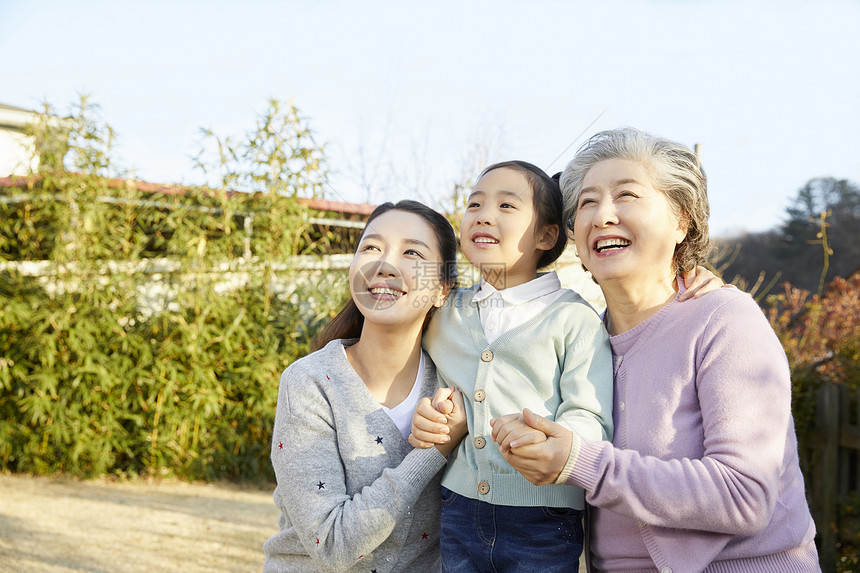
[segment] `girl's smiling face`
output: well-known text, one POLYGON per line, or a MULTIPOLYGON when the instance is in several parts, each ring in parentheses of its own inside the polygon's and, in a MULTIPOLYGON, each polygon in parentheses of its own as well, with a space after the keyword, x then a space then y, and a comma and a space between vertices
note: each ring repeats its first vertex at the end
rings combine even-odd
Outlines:
POLYGON ((555 234, 551 238, 538 236, 536 229, 538 218, 534 208, 533 191, 526 177, 517 171, 507 168, 498 168, 486 173, 479 179, 467 201, 467 208, 461 221, 460 242, 463 253, 470 263, 480 270, 484 279, 498 289, 512 287, 535 279, 537 264, 543 252, 555 244, 555 234))
POLYGON ((640 163, 624 159, 614 158, 596 162, 586 174, 578 200, 576 217, 574 223, 574 236, 579 257, 602 286, 608 281, 621 279, 629 284, 637 283, 652 284, 651 280, 665 281, 667 277, 674 278, 673 257, 676 245, 682 242, 687 233, 664 192, 654 188, 649 171, 640 163))
POLYGON ((433 228, 420 216, 409 212, 393 209, 379 216, 368 224, 361 238, 349 269, 350 292, 353 300, 365 319, 365 324, 375 324, 398 328, 420 328, 428 311, 434 306, 440 306, 444 300, 440 273, 442 259, 433 228))

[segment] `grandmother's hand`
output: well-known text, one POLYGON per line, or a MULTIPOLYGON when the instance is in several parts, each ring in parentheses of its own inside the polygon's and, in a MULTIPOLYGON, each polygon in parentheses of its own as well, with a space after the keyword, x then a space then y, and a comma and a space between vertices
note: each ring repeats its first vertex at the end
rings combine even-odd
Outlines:
POLYGON ((493 439, 499 444, 501 452, 505 459, 529 481, 536 485, 554 484, 569 458, 572 442, 572 434, 567 428, 553 421, 548 420, 534 413, 528 409, 524 409, 522 413, 507 415, 491 421, 493 439))

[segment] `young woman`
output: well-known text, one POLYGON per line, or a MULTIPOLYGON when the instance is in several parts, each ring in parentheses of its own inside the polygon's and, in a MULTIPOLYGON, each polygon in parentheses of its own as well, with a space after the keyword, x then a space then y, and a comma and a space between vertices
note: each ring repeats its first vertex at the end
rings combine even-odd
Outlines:
POLYGON ((456 282, 456 239, 448 221, 433 210, 412 200, 380 205, 369 218, 349 270, 350 302, 323 332, 316 351, 290 365, 281 376, 271 455, 278 484, 273 498, 281 511, 280 532, 265 543, 265 572, 357 571, 436 571, 439 566, 439 480, 446 456, 467 431, 461 398, 448 417, 451 441, 434 449, 413 449, 407 442, 413 411, 420 398, 433 395, 437 385, 435 365, 421 350, 421 336, 429 315, 442 304, 456 282))

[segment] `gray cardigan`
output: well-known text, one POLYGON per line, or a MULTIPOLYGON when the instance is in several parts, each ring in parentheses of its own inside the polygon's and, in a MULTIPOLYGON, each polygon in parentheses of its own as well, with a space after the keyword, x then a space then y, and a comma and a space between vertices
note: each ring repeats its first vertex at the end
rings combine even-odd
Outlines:
MULTIPOLYGON (((413 449, 402 436, 396 425, 371 395, 346 358, 343 348, 355 340, 335 340, 316 352, 294 362, 281 375, 271 454, 272 463, 278 483, 273 497, 281 512, 279 533, 266 541, 264 572, 354 571, 359 572, 436 571, 439 567, 440 472, 446 461, 436 448, 413 449)), ((435 366, 427 356, 421 396, 431 396, 437 387, 435 366)))

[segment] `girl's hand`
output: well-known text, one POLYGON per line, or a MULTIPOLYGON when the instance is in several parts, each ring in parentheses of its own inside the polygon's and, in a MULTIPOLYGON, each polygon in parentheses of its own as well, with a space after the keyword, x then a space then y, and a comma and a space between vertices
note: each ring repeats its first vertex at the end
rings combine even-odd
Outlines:
POLYGON ((413 415, 412 428, 408 441, 413 447, 422 448, 437 447, 446 457, 460 441, 467 432, 467 426, 463 398, 459 391, 453 388, 439 388, 432 400, 423 397, 419 402, 413 415))
MULTIPOLYGON (((493 437, 507 435, 505 427, 512 423, 516 429, 522 421, 534 430, 543 434, 546 440, 533 443, 524 443, 517 439, 508 441, 510 449, 502 452, 505 459, 529 481, 537 486, 554 483, 565 466, 570 455, 573 438, 571 431, 557 423, 546 419, 526 409, 521 414, 509 415, 490 422, 493 426, 493 437)), ((523 436, 524 441, 531 439, 532 433, 523 436)))
POLYGON ((679 301, 682 302, 694 298, 698 298, 703 295, 722 287, 737 288, 733 285, 725 283, 712 272, 703 266, 697 266, 696 268, 683 273, 684 283, 687 290, 679 296, 679 301))
POLYGON ((453 394, 457 391, 453 388, 450 387, 446 388, 438 388, 435 393, 431 401, 432 406, 439 412, 443 414, 447 417, 453 411, 455 404, 452 398, 453 394))
POLYGON ((492 428, 492 438, 499 445, 500 451, 504 454, 516 448, 546 441, 547 437, 542 431, 534 429, 525 423, 523 415, 518 413, 504 416, 498 419, 491 419, 490 424, 492 428))
MULTIPOLYGON (((439 405, 443 410, 448 412, 447 417, 447 425, 449 432, 450 441, 443 445, 437 444, 437 447, 443 455, 448 456, 464 437, 468 433, 468 429, 463 396, 458 390, 454 390, 444 402, 439 405)), ((436 397, 440 396, 438 390, 436 397)))

